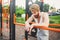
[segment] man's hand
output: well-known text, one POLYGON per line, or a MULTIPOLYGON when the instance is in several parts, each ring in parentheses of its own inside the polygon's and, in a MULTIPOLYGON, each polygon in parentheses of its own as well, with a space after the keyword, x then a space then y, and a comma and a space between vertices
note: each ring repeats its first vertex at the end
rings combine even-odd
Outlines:
POLYGON ((25 24, 25 30, 28 31, 29 31, 29 30, 31 26, 29 24, 25 24))
POLYGON ((29 29, 29 34, 31 34, 31 31, 34 26, 36 26, 36 24, 32 24, 29 29))

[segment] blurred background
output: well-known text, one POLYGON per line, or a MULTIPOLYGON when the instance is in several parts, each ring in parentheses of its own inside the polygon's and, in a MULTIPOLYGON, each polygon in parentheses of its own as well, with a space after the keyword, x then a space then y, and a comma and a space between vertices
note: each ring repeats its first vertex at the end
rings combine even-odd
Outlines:
MULTIPOLYGON (((17 23, 22 23, 22 24, 25 24, 25 21, 26 21, 26 14, 28 14, 28 17, 30 17, 31 16, 31 13, 29 9, 29 6, 31 6, 32 4, 34 4, 34 3, 38 4, 41 7, 41 9, 40 8, 41 12, 47 12, 49 14, 49 21, 50 21, 50 24, 60 24, 60 0, 57 1, 57 0, 15 0, 15 8, 14 5, 12 5, 13 8, 11 8, 11 9, 14 9, 12 11, 15 10, 16 21, 17 23)), ((10 31, 11 30, 9 25, 9 21, 10 19, 9 18, 10 18, 10 7, 12 6, 10 4, 12 4, 12 2, 10 3, 11 0, 2 0, 2 18, 3 20, 2 20, 2 28, 4 29, 2 30, 3 37, 0 36, 0 38, 2 40, 2 38, 3 38, 3 40, 9 40, 10 39, 10 31)), ((15 24, 15 35, 17 36, 15 38, 16 40, 23 40, 24 37, 25 37, 25 30, 24 30, 24 27, 22 27, 16 24, 15 24)), ((49 40, 60 40, 60 33, 59 32, 49 31, 49 40)), ((35 34, 36 34, 36 32, 34 33, 34 32, 31 33, 32 35, 31 36, 28 36, 28 40, 37 40, 36 37, 35 37, 36 35, 35 34), (34 34, 34 35, 33 34, 34 34), (34 35, 35 35, 35 36, 34 35)), ((56 28, 57 29, 58 28, 59 30, 60 26, 49 26, 50 28, 56 28)), ((1 9, 1 5, 0 5, 0 9, 1 9)), ((1 11, 1 10, 0 10, 1 11)), ((36 31, 36 30, 35 30, 36 31)))

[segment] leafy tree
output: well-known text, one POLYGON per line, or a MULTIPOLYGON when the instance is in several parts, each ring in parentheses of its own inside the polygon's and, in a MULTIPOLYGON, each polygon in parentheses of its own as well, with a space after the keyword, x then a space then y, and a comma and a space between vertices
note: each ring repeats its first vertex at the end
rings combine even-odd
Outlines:
POLYGON ((15 12, 17 16, 20 16, 25 13, 25 9, 21 7, 16 6, 16 12, 15 12))
POLYGON ((50 10, 55 8, 53 7, 51 7, 50 10))
POLYGON ((44 4, 43 9, 44 12, 48 12, 49 10, 49 4, 44 4))

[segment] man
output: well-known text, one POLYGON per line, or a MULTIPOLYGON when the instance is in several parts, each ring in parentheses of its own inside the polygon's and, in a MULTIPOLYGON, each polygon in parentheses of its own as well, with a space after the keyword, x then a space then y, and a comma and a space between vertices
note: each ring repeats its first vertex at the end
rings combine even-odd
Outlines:
MULTIPOLYGON (((25 23, 25 25, 26 31, 31 32, 31 29, 35 26, 43 26, 48 27, 49 23, 49 20, 48 13, 40 12, 40 8, 38 4, 32 4, 29 9, 30 9, 30 10, 32 13, 31 17, 29 17, 29 18, 25 23), (35 22, 35 23, 31 25, 28 23, 32 22, 33 19, 35 22)), ((48 30, 39 29, 38 27, 37 32, 37 40, 48 40, 49 38, 49 34, 48 30)))

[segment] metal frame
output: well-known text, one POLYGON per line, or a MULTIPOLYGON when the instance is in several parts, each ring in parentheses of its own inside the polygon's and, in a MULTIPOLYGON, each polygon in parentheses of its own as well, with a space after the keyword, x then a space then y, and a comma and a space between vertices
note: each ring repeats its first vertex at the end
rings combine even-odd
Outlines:
MULTIPOLYGON (((29 8, 28 4, 29 0, 26 0, 26 15, 25 22, 27 19, 28 14, 29 16, 28 12, 29 14, 29 8)), ((28 33, 29 32, 25 31, 25 39, 28 40, 28 33)))
MULTIPOLYGON (((15 40, 15 25, 13 21, 15 20, 13 20, 14 16, 13 14, 15 13, 15 0, 12 0, 10 3, 10 40, 15 40)), ((26 14, 30 15, 29 12, 29 8, 28 4, 29 0, 26 0, 26 14)), ((28 40, 28 33, 29 32, 25 31, 25 36, 26 40, 28 40)), ((43 1, 41 5, 43 9, 43 7, 42 4, 43 6, 43 1)), ((27 20, 27 19, 26 18, 26 20, 27 20)))
POLYGON ((0 2, 0 23, 1 33, 1 37, 2 35, 2 0, 0 2))
POLYGON ((10 23, 9 21, 10 27, 10 40, 15 40, 15 28, 14 19, 15 7, 15 0, 11 0, 10 5, 10 23))

